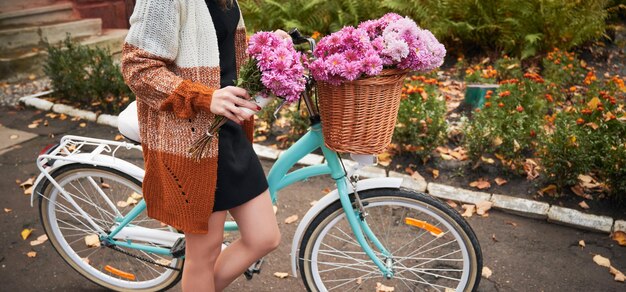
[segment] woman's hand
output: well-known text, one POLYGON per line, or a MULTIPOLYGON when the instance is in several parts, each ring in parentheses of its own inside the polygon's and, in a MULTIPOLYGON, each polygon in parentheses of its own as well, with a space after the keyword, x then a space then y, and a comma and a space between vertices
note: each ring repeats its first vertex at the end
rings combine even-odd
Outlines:
POLYGON ((233 86, 229 86, 213 91, 210 109, 211 112, 217 115, 221 115, 239 124, 243 124, 243 121, 247 120, 257 111, 261 109, 259 106, 252 102, 248 101, 250 97, 247 91, 242 88, 233 86), (244 108, 250 109, 251 111, 242 110, 244 108))
POLYGON ((274 31, 274 35, 275 34, 281 38, 284 39, 289 39, 291 38, 289 34, 283 30, 279 29, 278 29, 274 31))

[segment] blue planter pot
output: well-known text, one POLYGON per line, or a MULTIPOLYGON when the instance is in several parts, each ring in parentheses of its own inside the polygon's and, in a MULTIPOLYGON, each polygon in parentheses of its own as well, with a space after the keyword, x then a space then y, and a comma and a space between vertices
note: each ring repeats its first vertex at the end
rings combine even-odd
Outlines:
POLYGON ((467 86, 465 92, 465 97, 464 102, 469 105, 473 108, 481 108, 485 102, 485 98, 486 92, 490 90, 494 92, 494 95, 497 90, 499 86, 498 84, 471 84, 467 86))

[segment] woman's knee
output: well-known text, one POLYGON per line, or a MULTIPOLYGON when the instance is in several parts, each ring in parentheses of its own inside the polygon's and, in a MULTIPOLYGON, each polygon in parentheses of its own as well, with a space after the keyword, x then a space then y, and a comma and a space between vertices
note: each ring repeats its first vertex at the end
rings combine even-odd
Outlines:
POLYGON ((243 236, 242 239, 246 244, 250 248, 258 251, 259 253, 266 254, 274 250, 279 246, 281 239, 281 235, 279 229, 276 227, 275 229, 269 230, 255 234, 252 238, 243 236))

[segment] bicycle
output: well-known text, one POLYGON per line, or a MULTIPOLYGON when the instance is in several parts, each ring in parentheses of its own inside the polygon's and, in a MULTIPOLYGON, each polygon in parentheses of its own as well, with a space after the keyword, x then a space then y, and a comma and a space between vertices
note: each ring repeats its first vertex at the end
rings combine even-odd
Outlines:
MULTIPOLYGON (((293 237, 290 258, 293 277, 299 274, 308 291, 357 290, 361 287, 375 287, 376 283, 394 287, 399 291, 473 291, 479 286, 482 267, 482 255, 478 241, 472 229, 456 210, 428 195, 410 190, 401 178, 388 178, 359 179, 355 173, 362 167, 374 162, 374 156, 354 156, 359 163, 346 168, 340 155, 325 146, 320 119, 313 99, 315 82, 307 75, 307 88, 302 96, 310 116, 311 126, 307 133, 281 155, 269 171, 268 180, 272 201, 276 204, 278 191, 294 183, 319 175, 330 175, 337 188, 323 197, 304 215, 293 237), (320 148, 326 162, 289 171, 301 158, 320 148)), ((37 166, 41 172, 36 181, 31 203, 38 196, 42 223, 51 243, 65 261, 79 273, 99 285, 114 290, 151 291, 168 289, 179 281, 185 256, 178 253, 184 237, 173 228, 147 217, 141 191, 144 169, 116 156, 121 151, 141 151, 141 147, 131 142, 106 140, 75 136, 64 136, 58 145, 44 149, 37 159, 37 166)), ((316 41, 300 36, 297 32, 291 32, 295 44, 308 42, 312 50, 316 41)), ((223 229, 227 232, 238 230, 236 222, 228 221, 223 229)), ((248 271, 249 277, 261 268, 253 265, 248 271)))

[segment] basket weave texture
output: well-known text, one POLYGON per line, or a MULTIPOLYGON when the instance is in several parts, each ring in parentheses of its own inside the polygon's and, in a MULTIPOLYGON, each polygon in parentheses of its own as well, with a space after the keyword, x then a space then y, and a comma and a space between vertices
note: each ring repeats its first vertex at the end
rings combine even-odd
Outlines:
POLYGON ((318 82, 317 86, 320 110, 323 127, 322 128, 326 146, 334 151, 341 152, 363 154, 373 154, 382 153, 390 143, 396 122, 400 101, 403 82, 408 71, 393 69, 384 69, 380 75, 359 79, 336 86, 323 82, 318 82))

